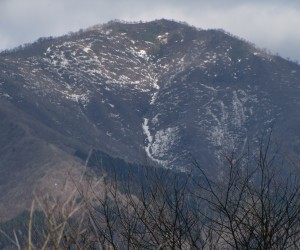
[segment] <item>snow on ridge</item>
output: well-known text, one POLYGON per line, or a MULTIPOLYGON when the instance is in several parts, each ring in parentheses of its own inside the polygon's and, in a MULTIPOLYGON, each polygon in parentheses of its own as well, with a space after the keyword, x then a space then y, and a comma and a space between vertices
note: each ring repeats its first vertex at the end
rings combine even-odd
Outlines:
MULTIPOLYGON (((127 47, 126 50, 102 50, 98 53, 93 50, 93 40, 77 40, 75 41, 68 41, 58 45, 54 45, 47 48, 44 54, 45 56, 42 60, 48 64, 47 69, 53 71, 63 79, 67 73, 74 80, 76 85, 83 81, 87 81, 93 84, 97 84, 106 78, 106 82, 123 88, 130 85, 135 89, 140 91, 153 93, 153 90, 159 90, 157 75, 153 70, 158 66, 151 62, 150 57, 147 53, 147 48, 137 47, 138 46, 127 47), (130 53, 135 57, 127 57, 130 53)), ((114 43, 118 41, 112 41, 111 45, 105 46, 108 47, 115 48, 114 43)), ((75 96, 69 98, 76 100, 75 96)))

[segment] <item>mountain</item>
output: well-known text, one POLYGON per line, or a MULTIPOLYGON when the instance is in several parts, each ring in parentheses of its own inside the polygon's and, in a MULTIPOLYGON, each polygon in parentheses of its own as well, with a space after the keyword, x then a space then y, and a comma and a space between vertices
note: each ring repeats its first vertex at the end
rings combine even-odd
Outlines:
POLYGON ((285 151, 297 155, 299 151, 300 95, 300 66, 277 56, 271 55, 247 42, 220 30, 203 30, 180 23, 163 19, 145 23, 111 22, 57 38, 43 38, 34 43, 1 53, 0 60, 0 220, 8 219, 30 205, 32 192, 44 194, 50 191, 59 193, 67 185, 64 181, 71 170, 77 178, 82 172, 89 155, 105 155, 126 163, 155 165, 185 171, 191 168, 191 157, 195 159, 206 169, 216 174, 220 169, 217 163, 220 153, 247 146, 249 141, 263 131, 275 125, 276 135, 285 151))

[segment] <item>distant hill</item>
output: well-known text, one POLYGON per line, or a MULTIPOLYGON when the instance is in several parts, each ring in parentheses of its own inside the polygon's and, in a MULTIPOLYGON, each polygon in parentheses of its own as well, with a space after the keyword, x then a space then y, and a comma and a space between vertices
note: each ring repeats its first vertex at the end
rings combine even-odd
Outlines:
POLYGON ((62 186, 70 168, 79 176, 90 150, 130 163, 156 165, 179 170, 188 170, 191 166, 191 157, 196 159, 200 165, 216 174, 219 170, 218 157, 221 152, 229 152, 235 148, 241 150, 258 134, 275 125, 276 137, 285 151, 294 154, 299 154, 300 130, 300 66, 277 56, 271 55, 251 44, 219 30, 203 30, 180 23, 163 19, 145 23, 133 23, 111 22, 57 38, 40 39, 35 43, 0 53, 0 219, 7 219, 29 206, 33 191, 44 193, 62 186))

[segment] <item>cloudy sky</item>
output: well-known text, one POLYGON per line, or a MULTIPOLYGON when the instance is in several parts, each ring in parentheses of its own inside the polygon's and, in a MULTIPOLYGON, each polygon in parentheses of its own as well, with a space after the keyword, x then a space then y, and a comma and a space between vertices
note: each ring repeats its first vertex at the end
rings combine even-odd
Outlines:
POLYGON ((300 0, 0 0, 0 50, 11 48, 24 43, 35 41, 40 37, 61 35, 100 23, 104 23, 113 19, 118 19, 130 21, 149 20, 164 18, 179 20, 201 28, 221 28, 229 32, 253 42, 261 48, 266 48, 272 52, 291 59, 300 61, 300 0))

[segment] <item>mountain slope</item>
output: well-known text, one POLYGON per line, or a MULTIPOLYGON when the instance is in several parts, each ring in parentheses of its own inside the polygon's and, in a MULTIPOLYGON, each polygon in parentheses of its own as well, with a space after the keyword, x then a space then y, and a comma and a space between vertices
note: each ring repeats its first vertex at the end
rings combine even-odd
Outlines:
POLYGON ((48 176, 55 176, 51 183, 56 183, 57 176, 50 173, 70 168, 81 170, 91 148, 125 161, 142 164, 149 160, 150 164, 184 170, 191 166, 190 156, 194 157, 206 168, 213 172, 218 170, 214 163, 220 152, 243 146, 258 133, 274 124, 285 149, 298 153, 299 141, 300 67, 279 57, 270 55, 248 43, 219 30, 202 30, 169 20, 158 20, 153 22, 132 24, 112 22, 58 38, 41 39, 30 45, 0 54, 0 169, 1 173, 0 188, 1 193, 0 204, 9 204, 13 200, 22 204, 19 209, 30 201, 32 190, 43 184, 46 193, 54 188, 44 181, 48 176))

